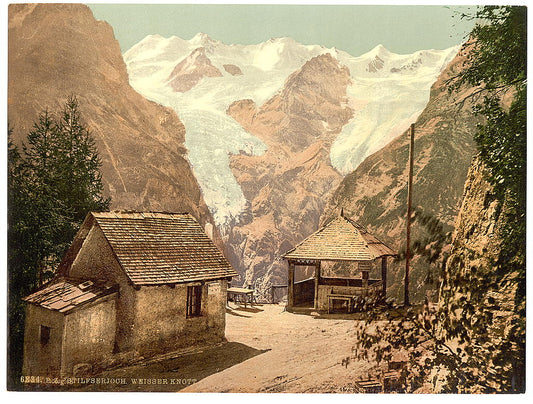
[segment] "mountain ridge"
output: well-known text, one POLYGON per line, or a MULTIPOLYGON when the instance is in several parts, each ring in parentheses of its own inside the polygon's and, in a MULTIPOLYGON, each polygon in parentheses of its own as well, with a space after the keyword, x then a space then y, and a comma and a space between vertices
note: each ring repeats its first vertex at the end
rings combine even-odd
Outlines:
MULTIPOLYGON (((440 220, 449 231, 453 228, 461 204, 464 186, 472 157, 476 150, 473 135, 481 119, 473 115, 471 101, 465 97, 474 90, 469 86, 464 86, 452 92, 448 91, 447 80, 459 72, 466 59, 468 50, 463 50, 452 61, 432 86, 429 102, 415 122, 413 197, 413 206, 440 220), (464 103, 456 102, 465 99, 464 103)), ((333 192, 319 222, 323 224, 338 214, 341 208, 348 215, 365 226, 375 235, 399 251, 405 244, 405 216, 406 212, 409 141, 408 130, 381 149, 368 157, 352 172, 345 176, 338 188, 333 192)), ((421 300, 428 289, 425 281, 427 265, 419 261, 414 264, 412 292, 416 299, 421 300)), ((397 263, 391 270, 393 275, 389 277, 389 289, 392 295, 398 295, 401 290, 401 268, 397 263)), ((412 241, 424 236, 424 230, 415 221, 412 241)))
MULTIPOLYGON (((214 223, 196 179, 189 165, 185 142, 185 129, 181 121, 173 110, 146 99, 130 86, 127 68, 110 24, 95 19, 88 6, 76 4, 14 4, 9 6, 8 119, 13 129, 14 141, 21 143, 41 112, 46 109, 54 113, 60 111, 67 96, 77 96, 83 121, 94 137, 102 163, 101 171, 105 195, 112 198, 112 209, 123 209, 169 211, 190 211, 203 226, 214 223)), ((222 247, 219 232, 215 231, 216 242, 222 247)))
POLYGON ((429 96, 429 88, 445 64, 456 51, 456 46, 443 51, 430 50, 407 55, 394 54, 380 45, 356 58, 340 50, 316 45, 303 45, 288 37, 271 39, 262 43, 250 45, 226 44, 199 33, 189 40, 176 37, 147 36, 124 53, 131 84, 146 97, 176 110, 187 128, 186 143, 190 159, 207 202, 220 228, 224 228, 238 219, 245 209, 246 201, 229 167, 229 158, 221 155, 214 164, 205 165, 204 161, 217 153, 228 155, 244 152, 260 156, 267 148, 257 137, 251 136, 226 114, 226 110, 235 101, 250 99, 257 105, 262 105, 280 91, 288 77, 313 57, 323 54, 330 54, 350 70, 352 82, 348 90, 347 102, 354 111, 354 116, 338 134, 330 151, 330 158, 334 167, 344 175, 348 173, 368 155, 382 147, 405 129, 423 109, 429 96), (167 80, 173 68, 195 49, 204 44, 206 57, 222 73, 222 77, 201 77, 190 90, 178 95, 172 93, 167 80), (374 72, 368 72, 372 52, 389 55, 382 61, 382 67, 374 72), (225 65, 234 65, 242 74, 234 75, 225 69, 225 65), (390 72, 397 67, 398 72, 390 72))

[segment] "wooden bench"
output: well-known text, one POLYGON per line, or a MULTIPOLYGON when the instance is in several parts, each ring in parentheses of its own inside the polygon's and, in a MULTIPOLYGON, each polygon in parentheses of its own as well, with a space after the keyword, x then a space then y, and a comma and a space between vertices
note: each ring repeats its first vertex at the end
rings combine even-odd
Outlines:
POLYGON ((355 296, 351 295, 339 294, 329 294, 327 295, 328 299, 328 313, 329 315, 332 311, 333 303, 335 301, 344 301, 347 303, 348 313, 352 313, 353 309, 355 296))
POLYGON ((368 394, 372 394, 379 393, 383 392, 383 387, 381 383, 377 380, 373 379, 369 379, 369 380, 360 381, 356 381, 355 383, 360 393, 368 394))

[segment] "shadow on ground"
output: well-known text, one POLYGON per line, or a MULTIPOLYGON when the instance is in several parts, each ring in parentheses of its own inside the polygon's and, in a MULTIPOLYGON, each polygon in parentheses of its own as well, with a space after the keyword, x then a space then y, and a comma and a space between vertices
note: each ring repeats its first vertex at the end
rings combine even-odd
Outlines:
POLYGON ((251 318, 251 316, 245 315, 238 313, 235 311, 231 309, 226 308, 226 314, 232 315, 234 316, 247 318, 251 318))
POLYGON ((249 318, 252 317, 238 312, 251 313, 257 313, 265 311, 259 307, 263 306, 260 304, 256 304, 252 306, 248 307, 246 307, 239 305, 235 305, 234 303, 234 307, 232 307, 228 305, 226 307, 226 313, 234 316, 241 317, 249 318))
POLYGON ((240 306, 242 307, 237 307, 233 310, 237 311, 241 311, 251 313, 257 313, 265 311, 257 307, 244 307, 240 306))
POLYGON ((207 347, 194 353, 186 354, 173 358, 111 370, 95 376, 106 383, 94 383, 54 389, 44 389, 47 390, 75 391, 134 392, 176 392, 204 378, 252 358, 267 351, 255 349, 241 343, 229 342, 212 347, 207 347), (110 382, 124 379, 127 383, 122 383, 110 382))

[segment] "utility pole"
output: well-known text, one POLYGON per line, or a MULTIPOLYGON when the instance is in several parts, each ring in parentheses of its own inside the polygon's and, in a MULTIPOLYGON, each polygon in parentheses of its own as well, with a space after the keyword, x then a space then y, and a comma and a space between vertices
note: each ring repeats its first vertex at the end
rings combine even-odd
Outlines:
POLYGON ((412 211, 411 207, 412 203, 412 193, 413 171, 414 140, 414 136, 415 126, 413 122, 410 127, 410 137, 409 160, 408 188, 407 203, 406 238, 406 265, 405 269, 404 292, 404 306, 410 306, 409 293, 409 272, 411 253, 410 248, 411 236, 410 231, 412 211))

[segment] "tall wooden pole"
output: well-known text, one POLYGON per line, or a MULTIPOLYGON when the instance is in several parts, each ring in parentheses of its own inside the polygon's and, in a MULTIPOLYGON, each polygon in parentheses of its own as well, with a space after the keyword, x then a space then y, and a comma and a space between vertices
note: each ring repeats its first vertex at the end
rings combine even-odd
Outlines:
POLYGON ((381 271, 382 287, 382 293, 384 298, 386 298, 387 278, 387 256, 383 256, 382 259, 381 271))
POLYGON ((411 236, 410 231, 412 211, 411 209, 412 201, 412 193, 413 171, 414 138, 415 126, 413 122, 410 127, 410 137, 409 160, 408 190, 407 202, 406 239, 406 265, 405 269, 404 292, 404 306, 410 306, 409 293, 409 271, 411 254, 410 249, 411 236))

